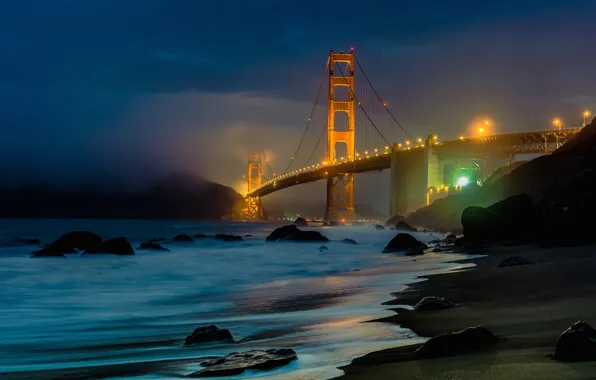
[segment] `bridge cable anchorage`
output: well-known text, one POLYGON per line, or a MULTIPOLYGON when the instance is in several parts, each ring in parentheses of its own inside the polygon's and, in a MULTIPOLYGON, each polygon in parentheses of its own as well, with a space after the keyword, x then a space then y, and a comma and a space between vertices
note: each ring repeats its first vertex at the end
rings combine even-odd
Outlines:
MULTIPOLYGON (((389 142, 381 132, 374 122, 372 120, 364 108, 361 104, 359 100, 351 88, 350 87, 350 92, 357 104, 371 124, 387 145, 391 145, 389 142)), ((337 66, 343 78, 347 81, 347 79, 342 68, 341 69, 341 65, 337 64, 337 66)))
POLYGON ((329 59, 328 57, 323 73, 315 99, 313 106, 311 110, 310 115, 306 124, 306 126, 299 143, 297 148, 294 153, 289 164, 286 168, 281 175, 285 175, 287 173, 294 162, 301 147, 304 141, 307 132, 310 126, 312 117, 313 117, 315 109, 316 109, 317 105, 326 75, 329 64, 329 59))
POLYGON ((327 130, 328 123, 326 121, 323 126, 322 130, 320 134, 316 144, 308 158, 305 166, 308 166, 313 156, 321 141, 324 134, 327 130))
POLYGON ((265 159, 266 166, 267 166, 269 170, 272 177, 275 177, 275 172, 270 165, 266 155, 265 152, 266 151, 262 151, 263 158, 265 159))
POLYGON ((359 61, 357 56, 355 53, 355 59, 358 66, 361 72, 371 88, 379 101, 383 105, 387 112, 393 120, 411 141, 412 137, 395 117, 391 111, 386 105, 386 104, 382 99, 372 84, 370 80, 359 61))

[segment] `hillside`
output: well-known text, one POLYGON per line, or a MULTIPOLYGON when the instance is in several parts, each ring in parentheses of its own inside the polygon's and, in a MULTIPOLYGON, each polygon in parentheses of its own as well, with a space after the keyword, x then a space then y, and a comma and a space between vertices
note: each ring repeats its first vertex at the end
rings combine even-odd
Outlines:
POLYGON ((184 174, 174 174, 161 179, 153 183, 145 189, 137 191, 109 191, 92 187, 78 188, 61 188, 46 186, 26 186, 14 189, 0 189, 0 217, 51 218, 128 218, 151 219, 218 219, 235 216, 242 196, 229 187, 202 179, 196 176, 184 174))

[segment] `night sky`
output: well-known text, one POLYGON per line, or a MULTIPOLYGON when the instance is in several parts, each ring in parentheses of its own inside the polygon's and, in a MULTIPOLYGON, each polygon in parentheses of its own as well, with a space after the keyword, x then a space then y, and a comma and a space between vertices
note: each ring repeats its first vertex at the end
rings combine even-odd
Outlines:
MULTIPOLYGON (((413 135, 439 134, 443 139, 458 137, 473 118, 489 116, 501 132, 550 128, 552 117, 559 116, 567 126, 580 124, 583 109, 596 110, 596 1, 487 0, 343 1, 337 3, 317 1, 87 0, 21 0, 4 3, 0 15, 0 173, 7 184, 35 180, 71 183, 94 181, 101 183, 137 183, 174 170, 189 171, 237 188, 245 169, 247 151, 265 149, 280 169, 290 157, 303 129, 329 49, 339 50, 354 47, 365 69, 400 121, 413 135)), ((357 199, 383 209, 384 203, 372 202, 388 191, 381 175, 369 174, 357 182, 357 199), (381 195, 372 198, 369 189, 379 186, 381 195)), ((276 197, 290 197, 301 192, 298 188, 276 197)))

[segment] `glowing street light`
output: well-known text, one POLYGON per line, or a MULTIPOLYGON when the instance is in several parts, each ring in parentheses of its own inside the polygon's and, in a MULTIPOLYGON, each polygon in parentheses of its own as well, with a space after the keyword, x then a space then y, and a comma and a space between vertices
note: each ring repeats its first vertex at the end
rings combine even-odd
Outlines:
POLYGON ((486 130, 482 127, 481 126, 478 130, 479 134, 483 134, 485 131, 486 130))
POLYGON ((590 116, 590 111, 586 110, 583 113, 583 125, 585 128, 586 124, 586 118, 590 116))
POLYGON ((555 118, 553 121, 553 125, 560 130, 561 128, 562 123, 560 119, 559 118, 555 118))

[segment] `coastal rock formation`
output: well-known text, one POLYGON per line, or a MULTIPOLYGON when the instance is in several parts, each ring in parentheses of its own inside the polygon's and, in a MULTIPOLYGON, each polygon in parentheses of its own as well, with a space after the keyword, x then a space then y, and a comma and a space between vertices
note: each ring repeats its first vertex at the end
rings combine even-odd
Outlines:
POLYGON ((58 247, 63 247, 70 250, 74 249, 78 249, 85 250, 96 246, 102 242, 102 237, 98 235, 91 232, 85 231, 73 231, 62 236, 57 240, 49 244, 58 247))
POLYGON ((207 361, 201 363, 206 369, 190 374, 189 377, 213 377, 237 375, 241 374, 246 370, 269 370, 289 364, 292 361, 297 359, 297 355, 295 351, 291 349, 270 349, 268 350, 254 350, 242 352, 234 352, 220 358, 207 361))
POLYGON ((220 240, 228 242, 237 241, 243 241, 244 239, 240 236, 225 234, 216 234, 214 238, 217 240, 220 240))
POLYGON ((199 234, 195 234, 194 233, 193 238, 198 239, 208 238, 206 234, 198 233, 199 234))
POLYGON ((358 245, 360 244, 356 241, 352 239, 346 238, 347 239, 344 239, 340 242, 347 244, 354 245, 358 245))
POLYGON ((185 234, 178 234, 180 235, 176 235, 173 239, 172 237, 172 241, 179 242, 193 242, 194 240, 193 238, 185 234))
POLYGON ((395 229, 398 230, 412 232, 417 232, 417 229, 412 227, 404 221, 400 221, 395 225, 395 229))
POLYGON ((22 238, 16 237, 7 245, 13 246, 17 246, 36 245, 40 245, 41 243, 40 239, 32 238, 22 238))
POLYGON ((434 296, 425 297, 415 305, 413 309, 416 311, 431 311, 447 309, 457 306, 455 304, 442 297, 434 296))
POLYGON ((144 242, 140 244, 140 246, 136 249, 139 250, 148 250, 163 251, 167 251, 169 252, 170 250, 164 247, 157 243, 153 242, 144 242))
POLYGON ((160 237, 161 238, 153 238, 149 240, 148 239, 148 243, 154 243, 166 241, 168 239, 164 238, 160 237))
POLYGON ((299 217, 292 223, 296 226, 299 227, 307 227, 308 225, 308 223, 305 218, 299 217))
POLYGON ((408 256, 414 256, 423 255, 424 253, 424 249, 425 249, 423 245, 416 245, 418 246, 411 247, 407 249, 406 248, 405 255, 408 256))
POLYGON ((552 357, 556 360, 563 361, 591 361, 596 360, 596 330, 586 323, 582 321, 578 321, 562 333, 558 340, 555 351, 552 357))
POLYGON ((117 237, 119 238, 109 239, 104 241, 97 245, 98 246, 91 247, 85 251, 85 254, 106 254, 129 255, 134 255, 135 253, 131 245, 126 238, 122 237, 117 237))
POLYGON ((282 240, 288 241, 305 242, 328 241, 329 239, 324 236, 317 231, 303 231, 299 229, 294 225, 288 225, 275 229, 265 240, 271 242, 282 240))
POLYGON ((454 234, 450 234, 446 236, 445 241, 448 244, 454 244, 457 239, 457 236, 454 234))
POLYGON ((201 327, 197 328, 193 331, 191 335, 187 336, 185 340, 185 345, 189 345, 199 343, 205 343, 209 342, 222 341, 230 343, 235 342, 231 333, 228 329, 221 329, 214 325, 209 326, 201 327))
MULTIPOLYGON (((40 250, 33 252, 32 253, 32 258, 48 257, 65 257, 65 254, 59 250, 55 250, 55 249, 51 247, 47 247, 40 250)), ((70 253, 72 252, 67 252, 70 253)))
POLYGON ((526 259, 520 256, 514 256, 501 261, 498 265, 498 267, 506 267, 513 266, 526 265, 533 264, 533 262, 526 259))
POLYGON ((375 225, 375 229, 380 230, 385 230, 385 227, 381 225, 375 225))
POLYGON ((405 252, 409 248, 420 246, 423 244, 410 234, 402 233, 398 233, 387 245, 383 251, 383 253, 405 252))
POLYGON ((468 352, 495 344, 499 340, 490 331, 482 326, 472 327, 456 332, 439 335, 432 338, 426 342, 414 352, 419 356, 423 358, 435 358, 460 354, 468 352))
POLYGON ((441 248, 437 247, 432 250, 433 253, 438 253, 443 251, 441 248))
POLYGON ((391 227, 395 227, 397 223, 398 223, 406 220, 405 216, 400 215, 397 215, 393 216, 388 220, 385 222, 385 226, 391 227))

